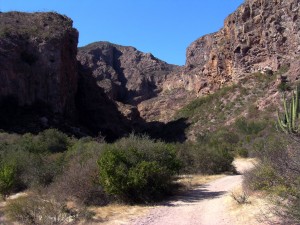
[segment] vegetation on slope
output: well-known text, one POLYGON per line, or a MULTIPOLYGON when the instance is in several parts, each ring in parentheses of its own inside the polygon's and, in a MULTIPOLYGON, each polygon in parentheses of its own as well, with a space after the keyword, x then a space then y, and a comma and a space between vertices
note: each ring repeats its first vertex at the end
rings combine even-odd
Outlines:
POLYGON ((211 137, 219 145, 223 145, 222 148, 227 149, 235 155, 246 156, 252 152, 253 147, 257 141, 271 133, 275 132, 274 125, 274 109, 276 106, 277 98, 270 100, 268 95, 274 95, 277 91, 274 87, 276 83, 276 75, 271 76, 266 74, 257 73, 252 74, 233 85, 221 89, 210 95, 199 98, 193 101, 177 112, 176 118, 186 118, 191 125, 186 131, 186 135, 189 139, 202 145, 209 144, 211 137))
POLYGON ((259 168, 249 175, 249 187, 253 189, 271 190, 281 196, 289 196, 288 200, 296 207, 299 188, 295 174, 281 175, 278 171, 276 162, 284 160, 295 163, 284 147, 279 138, 271 139, 277 132, 274 125, 275 118, 274 111, 277 98, 273 101, 268 99, 270 93, 278 91, 271 88, 276 85, 275 76, 260 74, 253 74, 248 77, 229 87, 224 88, 211 95, 197 99, 186 106, 177 113, 177 118, 185 118, 191 125, 186 132, 194 141, 189 141, 183 144, 167 143, 157 140, 152 140, 145 136, 132 135, 111 144, 106 143, 101 139, 83 138, 78 140, 54 129, 46 130, 36 135, 29 134, 17 135, 0 132, 0 192, 5 200, 12 193, 26 190, 27 196, 14 200, 9 200, 6 209, 6 215, 13 220, 26 224, 45 224, 53 222, 63 224, 93 217, 92 213, 88 211, 87 207, 93 205, 102 206, 115 201, 120 201, 130 203, 146 203, 160 200, 172 193, 176 187, 177 175, 198 173, 205 174, 217 174, 225 172, 235 172, 232 163, 234 157, 251 155, 258 156, 263 162, 259 168), (285 185, 289 177, 293 178, 294 183, 289 182, 290 187, 285 185), (263 101, 268 101, 262 109, 258 107, 263 101), (50 218, 62 218, 58 221, 48 221, 50 218), (270 151, 275 145, 279 151, 270 151), (70 206, 70 202, 75 203, 76 207, 70 206), (264 175, 267 179, 259 179, 264 175), (285 178, 284 182, 281 177, 285 178))
POLYGON ((179 187, 176 181, 179 174, 194 173, 204 173, 208 174, 221 173, 232 169, 231 164, 233 160, 233 154, 227 149, 223 149, 211 142, 212 148, 208 149, 193 144, 173 144, 151 139, 146 136, 139 136, 133 135, 119 140, 113 144, 106 143, 99 139, 86 138, 78 139, 70 137, 55 129, 48 129, 36 135, 29 134, 19 135, 14 135, 2 132, 0 134, 0 193, 5 200, 10 194, 25 191, 27 196, 7 201, 6 215, 13 220, 26 224, 65 224, 80 220, 92 218, 92 214, 85 208, 93 205, 102 206, 111 202, 140 203, 147 203, 155 201, 160 201, 171 194, 179 187), (71 207, 68 202, 73 202, 77 207, 71 207), (189 159, 193 160, 192 165, 189 159))
POLYGON ((245 180, 245 187, 251 190, 258 191, 256 190, 262 191, 271 196, 274 201, 275 208, 274 209, 275 214, 281 218, 284 224, 300 224, 300 174, 300 157, 299 144, 300 140, 298 127, 296 130, 294 125, 298 123, 299 119, 297 115, 293 115, 293 113, 299 113, 298 101, 299 93, 297 88, 290 100, 292 106, 288 110, 285 98, 283 101, 285 111, 283 120, 278 119, 278 127, 281 128, 281 133, 269 136, 256 145, 256 155, 260 160, 260 162, 255 169, 248 173, 245 180), (296 105, 296 99, 298 100, 296 105))

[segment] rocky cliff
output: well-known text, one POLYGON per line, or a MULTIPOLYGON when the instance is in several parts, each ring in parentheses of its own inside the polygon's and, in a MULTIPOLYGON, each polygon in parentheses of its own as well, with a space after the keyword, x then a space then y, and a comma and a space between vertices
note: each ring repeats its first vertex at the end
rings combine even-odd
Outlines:
POLYGON ((224 22, 224 27, 217 32, 203 36, 195 41, 187 48, 186 55, 186 63, 184 68, 177 68, 176 72, 168 75, 168 78, 164 80, 162 87, 162 92, 157 96, 139 104, 138 108, 143 118, 147 120, 155 120, 168 121, 172 117, 174 108, 177 109, 183 106, 186 102, 180 100, 182 96, 187 101, 196 97, 206 95, 214 92, 224 86, 236 83, 250 74, 260 72, 260 73, 271 74, 284 67, 292 69, 285 76, 291 81, 297 80, 300 75, 296 69, 299 64, 300 42, 300 0, 246 0, 237 10, 226 18, 224 22))
POLYGON ((14 101, 20 106, 29 106, 38 103, 46 106, 54 113, 58 113, 69 117, 75 115, 75 95, 77 91, 77 62, 76 58, 77 50, 78 34, 77 30, 72 27, 72 20, 64 16, 54 13, 32 13, 11 12, 7 13, 0 13, 0 102, 14 101))
MULTIPOLYGON (((67 119, 76 118, 75 122, 88 128, 94 135, 101 131, 104 135, 116 138, 133 130, 151 132, 159 138, 159 130, 169 134, 178 128, 178 124, 171 122, 176 111, 198 96, 209 94, 224 86, 234 83, 238 83, 252 73, 260 72, 269 75, 283 68, 291 68, 283 79, 292 81, 297 80, 299 75, 300 31, 300 0, 246 0, 237 10, 225 19, 224 27, 215 33, 204 36, 192 43, 187 49, 186 65, 182 67, 168 64, 158 59, 149 53, 143 53, 132 47, 121 46, 107 42, 97 42, 77 49, 78 32, 72 26, 72 21, 67 17, 54 13, 22 13, 18 12, 0 13, 0 128, 14 109, 1 114, 7 104, 13 102, 19 106, 30 106, 41 103, 46 109, 67 119)), ((179 124, 183 131, 187 125, 182 119, 179 124)), ((48 118, 42 118, 44 125, 48 123, 48 118)), ((184 134, 179 132, 183 140, 184 134)))
MULTIPOLYGON (((237 10, 225 19, 224 26, 221 30, 215 33, 207 35, 198 39, 189 46, 186 54, 187 58, 185 68, 185 74, 191 77, 191 83, 198 95, 209 93, 214 90, 227 83, 235 82, 246 76, 246 74, 257 72, 269 72, 276 71, 283 66, 295 63, 299 59, 300 47, 300 0, 246 0, 237 10)), ((297 79, 297 74, 292 74, 291 79, 297 79)))
POLYGON ((136 105, 141 102, 157 95, 162 89, 163 85, 169 74, 179 68, 178 66, 168 64, 156 58, 150 53, 143 53, 132 47, 122 46, 105 42, 97 42, 81 48, 79 48, 78 55, 77 57, 84 69, 91 71, 92 75, 97 81, 98 86, 104 89, 105 93, 112 99, 127 104, 136 105))
MULTIPOLYGON (((136 124, 140 119, 150 121, 158 120, 161 118, 160 113, 162 112, 163 104, 154 106, 149 100, 154 99, 157 101, 157 97, 160 97, 165 89, 165 84, 167 80, 176 79, 177 73, 181 68, 178 66, 168 64, 156 58, 150 53, 144 53, 139 51, 133 47, 117 45, 107 42, 96 42, 79 49, 77 58, 82 66, 81 69, 85 73, 84 79, 93 78, 97 87, 103 90, 108 97, 115 102, 119 110, 128 120, 132 121, 136 124)), ((95 102, 88 104, 95 106, 95 102)), ((90 100, 87 100, 87 105, 90 100)))

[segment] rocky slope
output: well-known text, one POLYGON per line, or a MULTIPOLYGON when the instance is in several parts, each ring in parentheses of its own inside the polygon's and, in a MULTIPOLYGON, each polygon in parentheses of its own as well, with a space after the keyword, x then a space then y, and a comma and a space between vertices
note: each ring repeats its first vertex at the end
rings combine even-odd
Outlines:
POLYGON ((111 44, 101 43, 101 47, 96 47, 96 44, 88 46, 89 53, 85 48, 79 51, 79 58, 82 63, 93 69, 93 75, 97 77, 98 83, 112 99, 136 106, 142 118, 148 121, 162 121, 166 122, 171 120, 175 111, 197 96, 201 96, 212 93, 224 86, 235 83, 253 73, 260 72, 270 75, 284 67, 290 67, 294 69, 288 72, 288 80, 293 81, 298 79, 299 74, 296 68, 299 63, 300 37, 299 0, 273 0, 269 1, 259 0, 246 0, 237 10, 225 19, 223 28, 215 33, 204 36, 195 41, 187 48, 186 57, 186 64, 183 68, 177 67, 170 68, 159 64, 155 66, 149 66, 151 56, 146 54, 141 62, 139 56, 134 54, 132 48, 118 46, 118 53, 112 51, 111 44), (148 76, 149 68, 153 71, 158 71, 158 76, 148 76))
MULTIPOLYGON (((215 33, 207 35, 198 39, 189 46, 186 53, 187 57, 185 68, 185 73, 193 77, 194 88, 199 95, 208 93, 225 84, 235 82, 247 74, 257 72, 269 72, 276 71, 283 66, 299 62, 300 42, 300 21, 299 17, 300 9, 300 0, 246 0, 237 10, 225 19, 224 26, 221 30, 215 33)), ((295 80, 299 74, 292 73, 290 79, 295 80)))
POLYGON ((77 85, 78 81, 77 74, 77 64, 76 60, 78 36, 77 30, 72 27, 72 20, 64 16, 54 13, 30 13, 11 12, 7 13, 0 13, 0 102, 9 99, 14 99, 20 106, 31 105, 38 103, 44 104, 50 108, 52 112, 74 117, 75 109, 75 95, 77 91, 77 85))
MULTIPOLYGON (((150 132, 156 135, 158 130, 168 133, 172 130, 176 130, 176 123, 172 122, 176 111, 198 96, 203 96, 214 92, 224 86, 232 84, 239 84, 252 73, 261 72, 268 76, 283 68, 291 68, 286 74, 279 73, 282 80, 294 82, 299 77, 300 29, 300 0, 246 0, 237 10, 226 18, 222 29, 215 33, 199 38, 188 47, 186 65, 182 67, 168 64, 156 58, 149 53, 143 53, 132 47, 121 46, 107 42, 97 42, 77 49, 78 32, 72 26, 72 21, 67 17, 53 13, 35 13, 31 14, 18 12, 0 13, 0 101, 2 112, 0 110, 0 129, 14 109, 5 110, 7 105, 14 104, 24 107, 37 105, 38 109, 30 110, 45 110, 73 121, 71 127, 75 124, 85 126, 94 134, 101 132, 108 136, 117 137, 133 130, 150 132)), ((184 138, 182 130, 189 125, 180 119, 180 135, 184 138)), ((47 113, 41 113, 42 123, 51 126, 48 122, 47 113)), ((273 88, 281 81, 274 79, 272 93, 277 91, 273 88)), ((266 103, 260 101, 258 108, 266 103)), ((9 119, 14 122, 16 116, 9 119)))
MULTIPOLYGON (((300 23, 299 15, 300 13, 300 0, 246 0, 237 10, 226 18, 224 22, 224 27, 217 32, 203 36, 195 41, 187 48, 186 55, 186 64, 175 76, 171 76, 164 82, 163 91, 158 98, 153 98, 140 104, 139 109, 146 111, 142 114, 144 118, 157 119, 163 121, 167 121, 174 116, 174 111, 167 106, 174 105, 177 110, 182 107, 184 103, 177 98, 175 101, 168 98, 170 92, 173 97, 181 89, 182 95, 188 102, 198 96, 198 97, 213 93, 222 87, 233 84, 237 84, 242 80, 254 73, 260 73, 268 75, 277 74, 279 79, 271 87, 272 91, 276 91, 277 85, 282 81, 288 81, 292 84, 299 79, 300 23), (154 104, 159 108, 158 113, 150 106, 154 104), (162 106, 158 106, 157 102, 163 102, 162 106)), ((261 105, 266 103, 259 102, 258 108, 261 105)))
POLYGON ((93 76, 97 81, 97 85, 102 88, 103 88, 108 97, 114 100, 128 104, 135 105, 144 100, 154 97, 157 93, 161 91, 163 84, 167 77, 171 72, 176 70, 178 66, 168 64, 156 58, 150 53, 143 53, 132 47, 127 47, 109 43, 110 42, 97 42, 81 48, 79 48, 78 55, 77 57, 84 69, 91 71, 93 76))
MULTIPOLYGON (((156 58, 150 53, 143 53, 132 47, 118 45, 107 42, 95 42, 79 49, 77 57, 86 75, 83 77, 88 77, 92 76, 95 81, 98 88, 102 89, 109 99, 113 100, 120 111, 129 120, 137 122, 141 113, 143 120, 151 116, 147 114, 144 116, 143 110, 137 108, 139 104, 147 100, 159 96, 163 89, 164 83, 172 76, 177 74, 173 72, 180 68, 179 66, 171 65, 156 58)), ((160 107, 155 109, 160 112, 160 107)))

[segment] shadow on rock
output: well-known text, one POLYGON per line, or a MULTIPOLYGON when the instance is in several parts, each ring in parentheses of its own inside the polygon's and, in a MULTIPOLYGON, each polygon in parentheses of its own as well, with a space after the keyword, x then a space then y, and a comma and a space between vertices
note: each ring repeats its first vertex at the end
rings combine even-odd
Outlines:
POLYGON ((184 142, 187 138, 185 132, 185 131, 190 125, 185 118, 181 118, 179 119, 168 123, 156 122, 152 122, 146 123, 145 122, 144 127, 146 127, 145 131, 151 138, 158 139, 162 140, 166 142, 180 142, 180 143, 184 142))

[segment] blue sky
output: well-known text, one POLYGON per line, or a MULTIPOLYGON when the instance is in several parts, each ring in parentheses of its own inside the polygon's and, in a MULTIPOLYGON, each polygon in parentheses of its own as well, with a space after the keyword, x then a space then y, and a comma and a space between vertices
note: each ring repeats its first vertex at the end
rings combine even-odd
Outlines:
POLYGON ((74 23, 74 27, 78 29, 80 33, 79 42, 79 47, 97 41, 107 41, 121 45, 132 46, 144 52, 150 52, 157 57, 169 63, 180 65, 185 64, 185 52, 189 44, 201 36, 210 33, 217 31, 223 26, 223 22, 227 15, 233 12, 239 5, 243 3, 243 0, 84 0, 9 0, 0 0, 0 11, 4 12, 9 11, 23 11, 27 12, 42 11, 55 11, 66 15, 73 19, 74 23))

